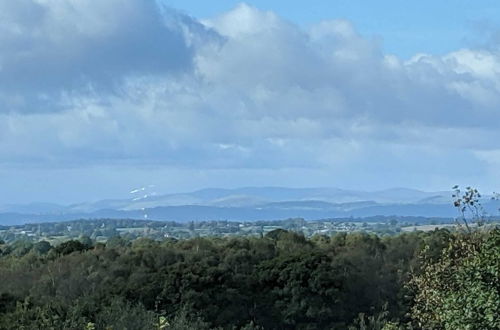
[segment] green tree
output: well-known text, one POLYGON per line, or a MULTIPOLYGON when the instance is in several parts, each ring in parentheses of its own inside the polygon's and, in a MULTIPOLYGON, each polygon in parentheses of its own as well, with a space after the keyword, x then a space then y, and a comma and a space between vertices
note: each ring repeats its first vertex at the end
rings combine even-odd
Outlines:
POLYGON ((411 285, 416 290, 415 303, 412 309, 412 315, 420 327, 427 329, 500 329, 500 320, 499 316, 500 304, 500 230, 497 228, 487 232, 460 233, 453 237, 448 246, 437 261, 430 259, 424 260, 422 272, 411 280, 411 285))
POLYGON ((43 254, 41 255, 48 253, 52 248, 51 244, 49 242, 45 241, 41 241, 34 244, 33 249, 34 250, 40 254, 43 254))
POLYGON ((89 249, 89 246, 88 246, 77 240, 71 240, 64 242, 59 245, 55 248, 55 252, 62 255, 66 255, 75 252, 79 252, 84 251, 89 249))
POLYGON ((104 307, 96 316, 96 323, 95 321, 96 328, 101 329, 140 330, 144 329, 145 330, 155 329, 158 322, 157 316, 152 312, 147 310, 141 305, 134 305, 119 299, 114 299, 110 305, 104 307))

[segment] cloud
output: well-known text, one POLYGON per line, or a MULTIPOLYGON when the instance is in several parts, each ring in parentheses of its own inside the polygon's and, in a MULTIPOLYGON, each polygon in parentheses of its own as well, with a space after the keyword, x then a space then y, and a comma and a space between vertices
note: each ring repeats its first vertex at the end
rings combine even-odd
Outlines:
POLYGON ((306 30, 269 12, 243 4, 215 18, 198 21, 151 1, 133 0, 113 0, 95 3, 81 0, 0 1, 0 161, 4 164, 48 164, 52 166, 149 165, 197 169, 331 169, 342 175, 355 173, 367 178, 378 173, 394 174, 394 182, 426 177, 445 183, 462 174, 477 177, 465 167, 484 168, 484 159, 478 156, 498 152, 500 137, 500 53, 493 48, 460 50, 441 56, 418 54, 407 61, 382 51, 381 40, 362 37, 347 20, 324 21, 306 30))
POLYGON ((156 75, 170 73, 182 73, 191 70, 192 50, 184 38, 183 27, 188 19, 167 8, 161 8, 152 1, 113 0, 96 2, 77 0, 24 0, 16 1, 0 0, 0 104, 2 112, 50 112, 60 108, 57 103, 59 95, 66 92, 88 92, 107 93, 120 87, 122 80, 130 76, 156 75))

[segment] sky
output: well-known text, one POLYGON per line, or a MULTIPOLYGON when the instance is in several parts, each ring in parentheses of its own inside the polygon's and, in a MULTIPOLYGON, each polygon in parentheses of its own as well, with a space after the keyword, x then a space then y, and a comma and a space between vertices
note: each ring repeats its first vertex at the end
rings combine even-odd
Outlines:
MULTIPOLYGON (((434 1, 430 0, 412 1, 390 0, 369 1, 361 0, 317 0, 309 1, 306 5, 303 1, 277 0, 258 0, 247 3, 262 10, 274 12, 284 19, 294 23, 303 28, 308 28, 322 21, 337 19, 349 20, 355 27, 358 32, 366 37, 373 37, 381 39, 381 47, 385 52, 397 55, 404 59, 410 58, 417 53, 423 52, 442 55, 462 47, 475 46, 486 41, 484 32, 492 32, 492 29, 500 29, 500 3, 496 0, 454 0, 434 1)), ((237 6, 241 2, 232 0, 203 1, 195 0, 165 0, 162 2, 189 15, 199 18, 214 17, 237 6)))
POLYGON ((97 2, 85 0, 0 0, 0 204, 41 201, 65 204, 107 198, 126 198, 132 188, 154 184, 158 193, 178 192, 210 187, 269 186, 308 187, 333 187, 367 190, 407 187, 430 191, 448 189, 455 184, 472 185, 488 193, 500 188, 500 4, 496 1, 310 1, 250 1, 110 0, 97 2))

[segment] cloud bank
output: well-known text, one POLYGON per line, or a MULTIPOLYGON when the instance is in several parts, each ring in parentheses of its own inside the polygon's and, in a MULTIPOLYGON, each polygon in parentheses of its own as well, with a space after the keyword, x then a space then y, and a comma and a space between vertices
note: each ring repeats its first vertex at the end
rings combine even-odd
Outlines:
POLYGON ((459 178, 471 178, 481 183, 500 184, 498 169, 500 145, 500 49, 495 45, 482 49, 463 49, 441 56, 421 53, 406 61, 383 51, 381 40, 360 35, 349 21, 341 19, 321 22, 306 29, 268 12, 243 4, 217 17, 200 21, 153 1, 139 0, 113 0, 98 2, 79 0, 0 0, 0 162, 4 167, 86 168, 94 166, 123 167, 151 166, 199 171, 248 170, 276 171, 293 169, 331 171, 333 184, 385 176, 389 186, 415 184, 414 178, 425 178, 430 182, 447 185, 459 178))

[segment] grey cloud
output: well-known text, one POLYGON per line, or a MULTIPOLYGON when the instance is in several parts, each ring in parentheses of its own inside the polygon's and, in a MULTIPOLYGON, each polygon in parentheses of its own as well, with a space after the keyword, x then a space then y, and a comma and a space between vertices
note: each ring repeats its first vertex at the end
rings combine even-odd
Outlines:
POLYGON ((158 75, 183 73, 191 70, 193 50, 185 39, 182 25, 191 20, 167 8, 160 8, 154 1, 136 0, 113 0, 93 2, 78 0, 26 0, 18 1, 0 0, 1 19, 0 28, 0 111, 19 111, 32 112, 53 111, 57 106, 57 100, 63 91, 72 91, 101 93, 116 89, 124 78, 135 75, 158 75))

